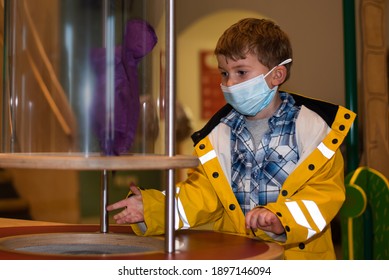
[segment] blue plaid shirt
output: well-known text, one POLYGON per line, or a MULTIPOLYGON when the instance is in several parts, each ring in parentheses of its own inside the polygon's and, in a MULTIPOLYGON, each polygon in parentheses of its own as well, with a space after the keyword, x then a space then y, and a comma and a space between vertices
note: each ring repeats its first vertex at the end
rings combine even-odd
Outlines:
POLYGON ((245 123, 245 117, 233 109, 225 118, 220 121, 231 127, 231 152, 232 168, 231 176, 232 188, 242 209, 245 214, 254 207, 260 205, 265 205, 270 202, 275 202, 278 196, 283 183, 287 177, 294 169, 299 158, 299 154, 295 134, 295 124, 300 108, 294 105, 294 99, 288 94, 284 92, 280 92, 282 103, 276 112, 269 120, 269 129, 265 134, 255 152, 253 139, 245 123))

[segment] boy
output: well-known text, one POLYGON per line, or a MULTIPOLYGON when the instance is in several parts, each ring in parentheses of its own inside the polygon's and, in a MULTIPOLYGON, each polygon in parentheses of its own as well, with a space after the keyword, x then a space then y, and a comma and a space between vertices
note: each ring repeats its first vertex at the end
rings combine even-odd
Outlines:
MULTIPOLYGON (((200 165, 188 172, 188 179, 177 184, 177 205, 180 229, 190 228, 212 222, 214 230, 245 235, 255 235, 266 240, 271 240, 285 246, 285 259, 335 259, 330 223, 338 212, 345 198, 343 159, 339 149, 356 115, 343 107, 280 91, 279 87, 288 79, 292 60, 292 49, 287 35, 271 20, 246 18, 228 28, 218 41, 215 51, 221 76, 221 89, 228 104, 213 116, 204 128, 192 135, 195 147, 195 154, 200 158, 200 165)), ((117 223, 131 223, 135 233, 141 235, 162 234, 164 230, 164 194, 155 190, 141 190, 131 185, 132 196, 107 207, 109 211, 125 207, 123 211, 114 216, 117 223)))

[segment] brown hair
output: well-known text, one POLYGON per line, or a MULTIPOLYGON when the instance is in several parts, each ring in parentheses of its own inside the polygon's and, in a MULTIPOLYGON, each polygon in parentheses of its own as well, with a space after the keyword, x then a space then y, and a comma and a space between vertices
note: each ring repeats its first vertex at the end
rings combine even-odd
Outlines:
MULTIPOLYGON (((244 59, 248 53, 257 55, 259 62, 270 69, 287 59, 292 57, 292 49, 290 41, 286 33, 281 30, 280 27, 270 20, 265 19, 245 18, 234 24, 226 30, 218 40, 214 53, 216 55, 222 55, 232 60, 244 59)), ((287 78, 288 80, 291 63, 285 65, 288 71, 286 80, 287 78)))

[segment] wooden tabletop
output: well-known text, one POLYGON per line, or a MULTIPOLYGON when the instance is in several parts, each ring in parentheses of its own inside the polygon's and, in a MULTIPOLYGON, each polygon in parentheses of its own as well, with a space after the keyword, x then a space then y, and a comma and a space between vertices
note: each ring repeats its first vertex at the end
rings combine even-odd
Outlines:
POLYGON ((0 218, 0 228, 12 227, 16 227, 35 226, 49 226, 62 225, 66 225, 63 223, 50 222, 42 221, 27 220, 19 219, 14 219, 4 218, 0 218))
POLYGON ((73 245, 78 240, 84 244, 83 240, 94 239, 95 244, 100 244, 99 238, 101 238, 101 244, 106 243, 110 236, 114 237, 120 235, 122 239, 130 238, 134 244, 138 243, 153 242, 160 243, 164 236, 144 237, 139 237, 133 234, 129 226, 115 225, 110 225, 110 233, 106 234, 99 233, 100 228, 99 225, 72 225, 57 223, 38 221, 31 221, 0 218, 0 259, 115 259, 158 260, 227 260, 250 259, 283 259, 283 247, 277 244, 243 236, 211 231, 205 230, 184 230, 176 231, 175 236, 176 244, 180 244, 173 253, 167 253, 163 250, 159 249, 155 251, 134 254, 130 253, 124 254, 84 255, 35 254, 18 250, 10 249, 7 244, 24 243, 39 238, 40 235, 53 244, 57 242, 53 237, 60 236, 62 244, 70 244, 62 242, 72 242, 73 245), (24 241, 14 241, 23 236, 24 241), (93 238, 88 238, 93 235, 93 238))

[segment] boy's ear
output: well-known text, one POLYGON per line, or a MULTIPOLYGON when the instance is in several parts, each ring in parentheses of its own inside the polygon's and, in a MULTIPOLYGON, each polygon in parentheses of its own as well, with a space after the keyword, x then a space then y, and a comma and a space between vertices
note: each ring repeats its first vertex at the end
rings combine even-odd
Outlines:
POLYGON ((274 69, 272 77, 272 82, 274 86, 278 86, 282 84, 285 80, 287 75, 287 69, 286 67, 282 65, 283 66, 279 66, 275 69, 274 69))

